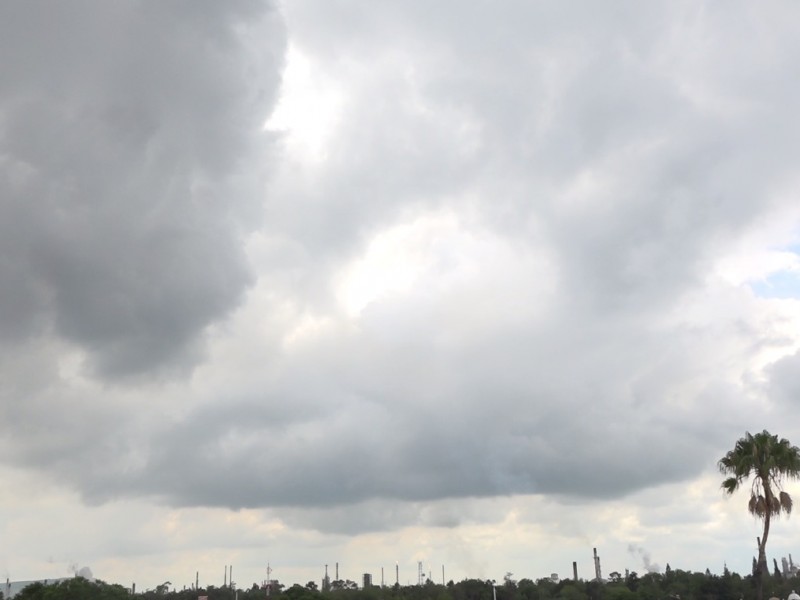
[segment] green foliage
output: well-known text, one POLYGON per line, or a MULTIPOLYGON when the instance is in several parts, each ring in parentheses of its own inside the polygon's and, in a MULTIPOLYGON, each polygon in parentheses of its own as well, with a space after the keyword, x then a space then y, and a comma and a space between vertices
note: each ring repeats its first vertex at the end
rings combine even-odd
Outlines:
MULTIPOLYGON (((515 583, 503 582, 495 587, 498 600, 754 600, 757 592, 756 579, 750 575, 743 577, 726 569, 722 576, 671 569, 665 573, 629 574, 613 582, 607 582, 562 580, 557 583, 548 578, 535 581, 524 577, 515 583)), ((366 589, 354 589, 344 581, 338 589, 323 593, 309 585, 293 585, 281 591, 273 591, 270 597, 274 600, 493 600, 493 581, 468 579, 458 582, 449 582, 446 586, 429 582, 423 585, 382 587, 377 585, 366 589)), ((171 590, 162 585, 133 596, 122 586, 90 581, 77 577, 54 585, 31 584, 16 597, 20 600, 197 600, 198 595, 207 595, 210 600, 234 600, 237 593, 234 589, 210 587, 202 590, 171 590)), ((800 589, 800 578, 793 577, 785 579, 767 574, 764 579, 764 589, 769 595, 785 598, 792 589, 800 589)), ((238 600, 266 600, 265 590, 254 584, 251 588, 238 590, 238 600)))
POLYGON ((563 600, 588 600, 588 596, 585 590, 585 585, 581 582, 570 582, 561 587, 559 593, 559 597, 563 600))
POLYGON ((604 600, 637 600, 638 598, 636 593, 623 584, 616 583, 607 585, 604 591, 604 600))
POLYGON ((74 577, 49 586, 40 582, 32 583, 14 597, 19 600, 127 600, 129 596, 128 591, 120 585, 111 585, 101 581, 91 582, 81 577, 74 577))

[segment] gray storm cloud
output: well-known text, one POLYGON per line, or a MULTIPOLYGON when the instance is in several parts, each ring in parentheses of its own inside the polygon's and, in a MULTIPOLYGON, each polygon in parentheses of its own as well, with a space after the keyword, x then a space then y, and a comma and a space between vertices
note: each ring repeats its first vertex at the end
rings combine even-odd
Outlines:
POLYGON ((233 309, 252 278, 240 247, 241 235, 255 226, 263 199, 264 167, 270 139, 261 129, 277 94, 285 37, 282 21, 268 3, 244 0, 221 4, 205 2, 139 3, 69 3, 28 2, 0 7, 0 81, 0 280, 5 294, 0 314, 0 334, 7 343, 52 331, 85 351, 95 372, 109 377, 146 372, 195 360, 197 339, 205 327, 233 309))

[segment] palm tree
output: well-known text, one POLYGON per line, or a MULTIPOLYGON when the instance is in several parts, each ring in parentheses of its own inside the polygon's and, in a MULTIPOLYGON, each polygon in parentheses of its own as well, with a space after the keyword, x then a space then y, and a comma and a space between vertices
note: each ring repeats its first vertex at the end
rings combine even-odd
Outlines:
POLYGON ((800 449, 784 438, 779 439, 765 430, 752 436, 749 432, 735 443, 735 447, 719 460, 718 465, 721 473, 728 476, 722 483, 722 487, 726 493, 733 494, 748 478, 752 477, 751 492, 748 507, 749 512, 763 520, 763 533, 758 542, 757 578, 759 582, 757 597, 761 600, 763 576, 768 570, 765 550, 772 516, 778 517, 782 513, 790 514, 792 507, 792 497, 782 489, 784 479, 794 479, 800 477, 800 449))

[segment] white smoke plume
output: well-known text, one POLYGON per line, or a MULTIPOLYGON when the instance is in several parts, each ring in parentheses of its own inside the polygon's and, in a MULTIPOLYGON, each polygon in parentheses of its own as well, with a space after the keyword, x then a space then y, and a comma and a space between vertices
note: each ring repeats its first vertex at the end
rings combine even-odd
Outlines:
POLYGON ((660 573, 661 571, 660 565, 651 561, 650 554, 641 546, 633 544, 628 544, 628 551, 631 555, 640 557, 644 568, 649 573, 660 573))
POLYGON ((95 579, 91 570, 88 566, 79 567, 76 563, 70 564, 69 571, 75 576, 84 578, 90 581, 94 581, 95 579))

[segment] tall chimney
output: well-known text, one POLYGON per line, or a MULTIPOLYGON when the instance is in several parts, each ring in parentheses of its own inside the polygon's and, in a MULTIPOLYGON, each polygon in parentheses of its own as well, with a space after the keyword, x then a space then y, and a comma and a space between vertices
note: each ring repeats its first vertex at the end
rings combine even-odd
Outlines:
POLYGON ((573 561, 572 565, 573 567, 573 579, 576 583, 578 580, 577 561, 573 561))
POLYGON ((595 577, 596 581, 600 582, 602 581, 600 563, 600 559, 597 552, 596 548, 593 548, 593 554, 595 570, 595 577))

